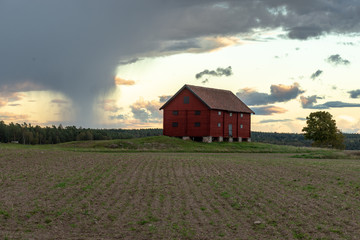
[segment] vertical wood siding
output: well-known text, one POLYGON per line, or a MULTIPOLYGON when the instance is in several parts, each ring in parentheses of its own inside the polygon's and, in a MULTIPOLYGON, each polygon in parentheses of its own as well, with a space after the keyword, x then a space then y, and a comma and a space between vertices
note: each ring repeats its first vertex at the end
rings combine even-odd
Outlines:
POLYGON ((225 111, 223 110, 210 110, 202 101, 191 92, 185 88, 170 102, 164 107, 163 131, 165 136, 175 136, 180 137, 184 136, 197 137, 209 136, 216 137, 221 137, 229 138, 229 124, 232 124, 232 137, 236 138, 240 137, 245 138, 250 138, 250 122, 251 114, 247 113, 242 113, 244 117, 241 117, 241 113, 225 111), (184 100, 185 95, 189 97, 189 103, 185 105, 184 100), (173 115, 173 111, 177 111, 179 115, 173 115), (194 111, 200 111, 200 115, 196 115, 194 111), (174 122, 177 122, 177 127, 172 126, 174 122), (195 126, 195 123, 200 123, 200 126, 195 126), (217 115, 219 111, 221 112, 221 115, 217 115), (229 116, 231 112, 233 116, 229 116), (220 122, 220 127, 217 126, 220 122), (243 128, 240 127, 242 123, 243 128))
POLYGON ((210 111, 206 105, 202 102, 192 93, 189 90, 185 89, 177 95, 164 109, 164 135, 169 136, 189 136, 196 137, 209 136, 210 133, 209 118, 210 111), (184 104, 184 99, 185 95, 189 97, 189 104, 184 104), (173 127, 172 124, 174 122, 178 122, 178 127, 173 127), (173 111, 178 111, 178 115, 173 115, 173 111), (195 115, 195 111, 200 111, 200 115, 195 115), (195 123, 200 123, 200 126, 195 126, 195 123))

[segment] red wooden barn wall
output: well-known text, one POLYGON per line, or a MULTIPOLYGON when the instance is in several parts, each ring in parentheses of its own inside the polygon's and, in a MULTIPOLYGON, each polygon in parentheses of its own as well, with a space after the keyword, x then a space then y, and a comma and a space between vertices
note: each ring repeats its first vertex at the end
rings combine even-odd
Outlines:
POLYGON ((207 106, 202 103, 196 96, 187 89, 183 89, 171 102, 170 101, 164 109, 164 121, 163 123, 164 135, 169 136, 192 136, 194 137, 209 136, 209 117, 210 111, 207 106), (184 96, 189 96, 189 104, 184 104, 184 96), (172 122, 178 122, 178 127, 172 127, 172 122), (200 127, 195 127, 195 122, 200 122, 200 127), (178 111, 178 115, 173 115, 173 111, 178 111), (200 115, 195 115, 195 111, 200 111, 200 115))
POLYGON ((229 124, 232 124, 232 137, 236 138, 240 137, 245 138, 250 138, 250 132, 251 114, 247 113, 242 113, 243 117, 241 117, 241 113, 231 112, 222 110, 211 110, 197 97, 191 92, 185 88, 171 101, 164 107, 163 134, 167 136, 175 136, 180 137, 184 136, 199 137, 208 136, 229 138, 229 124), (184 104, 184 96, 189 96, 189 104, 184 104), (175 127, 172 126, 173 122, 177 122, 179 126, 175 127), (195 122, 200 122, 200 127, 195 126, 195 122), (177 111, 179 115, 173 115, 173 111, 177 111), (195 115, 195 111, 200 111, 200 115, 195 115), (220 111, 222 115, 217 114, 220 111), (220 128, 218 125, 220 122, 220 128))
POLYGON ((210 124, 210 136, 215 137, 224 136, 222 137, 229 138, 229 124, 232 124, 232 137, 235 138, 241 137, 244 138, 250 138, 250 123, 251 115, 248 113, 241 113, 231 112, 219 110, 212 110, 210 116, 211 117, 210 124), (220 127, 218 126, 220 122, 220 127), (218 113, 221 112, 221 115, 218 113), (229 114, 232 113, 232 116, 229 114), (241 127, 242 124, 242 129, 241 127))

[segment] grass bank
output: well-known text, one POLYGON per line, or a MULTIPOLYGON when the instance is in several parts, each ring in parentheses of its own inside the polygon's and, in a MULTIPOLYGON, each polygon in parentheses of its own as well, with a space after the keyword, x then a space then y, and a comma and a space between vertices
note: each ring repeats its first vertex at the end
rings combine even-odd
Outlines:
POLYGON ((327 159, 352 158, 360 158, 359 152, 332 150, 334 149, 327 149, 304 147, 300 147, 254 142, 231 142, 220 142, 206 143, 190 141, 185 141, 178 138, 162 136, 154 136, 154 137, 114 140, 86 141, 76 141, 53 145, 35 145, 33 146, 17 144, 0 144, 0 148, 15 148, 23 149, 25 148, 49 150, 59 150, 85 152, 177 152, 200 153, 285 153, 294 154, 293 157, 300 158, 327 159))

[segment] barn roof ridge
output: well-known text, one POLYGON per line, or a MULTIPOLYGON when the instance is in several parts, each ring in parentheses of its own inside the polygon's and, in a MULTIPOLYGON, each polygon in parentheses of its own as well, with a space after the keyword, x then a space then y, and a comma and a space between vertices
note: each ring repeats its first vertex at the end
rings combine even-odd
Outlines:
POLYGON ((196 96, 202 102, 210 109, 222 110, 231 111, 235 112, 254 113, 250 108, 237 97, 234 93, 229 90, 213 88, 204 87, 185 84, 182 88, 163 105, 160 109, 162 109, 170 102, 182 91, 186 88, 196 96))

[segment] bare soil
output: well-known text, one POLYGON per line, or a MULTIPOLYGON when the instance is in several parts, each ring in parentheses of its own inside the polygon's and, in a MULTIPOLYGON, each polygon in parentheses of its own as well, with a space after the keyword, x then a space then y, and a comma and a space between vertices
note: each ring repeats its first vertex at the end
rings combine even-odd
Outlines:
POLYGON ((0 149, 0 239, 360 239, 360 161, 345 159, 296 159, 287 154, 236 153, 222 154, 186 153, 93 153, 50 150, 20 149, 0 149))

